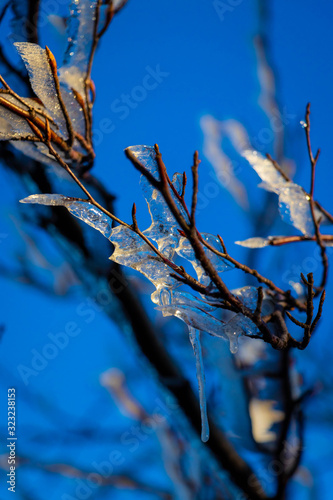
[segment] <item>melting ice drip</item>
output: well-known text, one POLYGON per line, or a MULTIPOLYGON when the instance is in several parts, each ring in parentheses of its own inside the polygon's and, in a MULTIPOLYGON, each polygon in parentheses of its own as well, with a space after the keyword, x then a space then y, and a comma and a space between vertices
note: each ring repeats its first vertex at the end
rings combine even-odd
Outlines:
MULTIPOLYGON (((213 315, 219 310, 214 299, 206 296, 195 296, 179 289, 180 283, 170 275, 170 269, 140 237, 129 228, 122 226, 112 227, 112 219, 88 202, 80 201, 61 195, 31 195, 22 202, 66 207, 72 214, 99 231, 114 244, 114 251, 110 259, 119 264, 127 266, 140 272, 150 280, 156 288, 151 297, 152 301, 164 316, 175 316, 185 322, 189 328, 191 341, 196 359, 203 430, 201 439, 208 440, 208 426, 206 412, 204 375, 200 339, 200 331, 229 341, 231 353, 237 352, 239 336, 245 333, 258 333, 254 324, 242 314, 231 313, 231 318, 226 322, 213 315)), ((160 193, 150 185, 143 175, 140 182, 147 202, 152 221, 151 226, 143 232, 149 239, 155 242, 159 250, 170 260, 180 257, 190 262, 196 272, 198 281, 207 286, 212 284, 197 260, 189 241, 179 233, 177 223, 160 193)), ((147 146, 134 146, 130 149, 151 174, 158 180, 158 170, 154 148, 147 146)), ((244 287, 233 292, 246 306, 254 310, 256 306, 258 291, 253 287, 244 287)), ((205 252, 218 272, 222 273, 234 268, 231 264, 205 247, 205 252)), ((223 252, 220 241, 213 235, 202 233, 203 238, 219 251, 223 252)), ((175 174, 172 182, 179 193, 181 189, 181 174, 175 174)), ((185 219, 187 215, 175 196, 174 201, 185 219)))

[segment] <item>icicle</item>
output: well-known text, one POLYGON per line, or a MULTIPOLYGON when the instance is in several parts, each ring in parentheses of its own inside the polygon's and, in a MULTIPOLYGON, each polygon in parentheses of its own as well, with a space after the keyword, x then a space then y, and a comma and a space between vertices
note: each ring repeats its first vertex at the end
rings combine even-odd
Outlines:
POLYGON ((203 442, 207 442, 209 438, 209 425, 207 415, 206 401, 205 384, 205 378, 203 361, 202 354, 200 335, 200 330, 195 329, 189 325, 189 338, 192 346, 196 361, 196 371, 198 383, 201 417, 201 423, 202 427, 201 434, 201 439, 203 442))

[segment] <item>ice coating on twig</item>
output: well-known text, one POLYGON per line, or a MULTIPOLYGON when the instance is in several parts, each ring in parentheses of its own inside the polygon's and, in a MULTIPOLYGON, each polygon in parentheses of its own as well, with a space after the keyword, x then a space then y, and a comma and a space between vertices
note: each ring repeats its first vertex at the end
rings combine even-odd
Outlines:
MULTIPOLYGON (((200 299, 186 292, 176 290, 180 282, 171 276, 172 270, 137 233, 130 228, 122 225, 112 228, 112 221, 110 217, 88 202, 78 200, 60 195, 33 195, 21 201, 28 203, 38 203, 56 206, 65 206, 71 213, 99 231, 112 242, 115 248, 111 258, 114 262, 130 267, 144 274, 154 285, 156 290, 152 295, 152 300, 164 316, 175 316, 183 320, 187 325, 215 336, 228 340, 232 351, 236 352, 237 337, 254 326, 242 315, 238 315, 226 323, 210 314, 215 311, 217 304, 214 299, 207 297, 200 299)), ((159 249, 165 257, 171 260, 175 253, 191 262, 197 272, 199 280, 206 285, 209 281, 195 258, 192 248, 189 247, 188 240, 179 234, 178 226, 173 216, 158 192, 145 179, 141 179, 141 185, 144 191, 152 219, 152 223, 149 229, 144 232, 146 236, 157 242, 159 249)), ((150 173, 158 179, 155 150, 147 146, 137 146, 132 148, 150 173)), ((232 268, 230 264, 207 248, 205 251, 219 273, 232 268)), ((214 236, 205 233, 201 236, 213 247, 223 252, 220 241, 214 236)), ((176 174, 173 180, 178 193, 181 188, 180 175, 176 174)), ((177 203, 185 218, 186 213, 175 196, 177 203)), ((247 298, 240 294, 240 298, 243 302, 247 298)))
POLYGON ((39 194, 37 195, 32 195, 19 201, 22 203, 39 204, 51 206, 64 206, 75 216, 84 222, 101 232, 106 238, 110 238, 112 230, 112 220, 100 210, 86 201, 80 201, 73 198, 57 194, 39 194))
POLYGON ((0 140, 12 140, 24 138, 32 135, 31 130, 24 119, 18 119, 17 115, 1 108, 0 125, 0 140), (10 119, 12 116, 13 120, 10 119))
MULTIPOLYGON (((54 164, 54 159, 49 150, 42 142, 46 138, 44 129, 46 118, 49 122, 50 128, 55 134, 52 140, 58 137, 58 141, 68 138, 71 127, 76 136, 73 142, 75 150, 72 158, 68 158, 66 154, 66 161, 70 163, 75 159, 86 154, 86 147, 81 144, 82 140, 86 135, 86 122, 84 112, 78 100, 66 83, 60 83, 61 96, 57 92, 58 85, 57 78, 53 73, 53 64, 47 51, 35 44, 25 42, 15 43, 15 45, 27 68, 31 85, 38 99, 34 98, 20 98, 9 88, 0 89, 0 114, 1 124, 0 140, 12 141, 13 146, 35 160, 48 164, 54 164), (27 123, 30 118, 31 126, 27 123)), ((63 147, 66 149, 66 142, 60 148, 59 145, 53 144, 54 148, 60 156, 64 157, 63 147)))
MULTIPOLYGON (((279 211, 281 216, 284 221, 292 225, 301 231, 305 235, 315 235, 315 228, 311 214, 310 203, 310 199, 309 195, 305 193, 302 187, 293 183, 289 183, 284 188, 279 191, 279 211)), ((318 219, 322 216, 316 209, 315 212, 316 218, 318 219)))
MULTIPOLYGON (((213 315, 219 303, 210 298, 202 299, 177 289, 179 282, 176 278, 171 276, 171 270, 167 262, 154 251, 142 237, 129 226, 123 225, 112 227, 112 218, 87 201, 56 194, 41 194, 30 196, 22 200, 23 203, 34 203, 52 206, 65 206, 72 214, 99 231, 114 244, 114 250, 110 259, 117 263, 130 267, 140 272, 152 282, 156 289, 151 298, 163 315, 177 317, 187 324, 191 343, 195 354, 202 424, 202 441, 208 441, 209 431, 206 408, 205 384, 203 362, 199 335, 203 332, 228 340, 231 352, 236 354, 238 347, 238 337, 243 334, 250 334, 256 331, 255 325, 241 313, 235 314, 226 322, 213 315)), ((171 260, 175 253, 190 261, 197 272, 199 281, 207 285, 209 281, 196 261, 193 251, 188 245, 188 240, 179 234, 176 221, 156 189, 142 178, 141 185, 145 193, 153 224, 144 233, 157 243, 159 248, 167 259, 171 260)), ((158 180, 155 151, 151 148, 144 146, 137 149, 150 173, 158 180)), ((257 300, 257 288, 245 287, 232 292, 248 307, 254 310, 257 300)), ((204 249, 219 273, 232 267, 225 260, 207 248, 204 249)), ((215 237, 205 233, 202 238, 213 247, 223 252, 221 242, 215 237)), ((181 188, 180 175, 175 175, 173 181, 178 193, 181 188)), ((175 202, 180 203, 175 195, 175 202)), ((182 215, 186 217, 185 210, 182 215)))
POLYGON ((171 288, 178 285, 177 281, 170 275, 170 269, 141 238, 141 237, 129 229, 123 226, 118 226, 112 230, 110 241, 114 244, 115 249, 110 259, 115 262, 132 268, 140 272, 148 278, 155 286, 157 290, 161 290, 171 288))
POLYGON ((66 122, 57 94, 53 75, 51 69, 46 51, 36 44, 25 42, 18 42, 14 44, 23 60, 27 69, 32 89, 38 98, 42 101, 50 115, 52 117, 59 128, 60 133, 64 138, 68 138, 66 122))
POLYGON ((67 203, 70 203, 74 201, 72 198, 68 197, 58 194, 38 194, 36 195, 31 195, 21 200, 20 199, 20 203, 39 204, 51 206, 66 206, 67 208, 67 203))
MULTIPOLYGON (((240 313, 234 315, 226 324, 224 330, 225 334, 229 339, 231 353, 235 354, 238 350, 238 340, 241 335, 250 335, 258 332, 256 325, 248 318, 242 314, 240 313)), ((247 286, 238 289, 232 290, 233 295, 237 296, 245 306, 254 311, 257 305, 258 291, 256 287, 247 286)))
POLYGON ((110 259, 118 263, 132 268, 144 274, 155 286, 159 290, 165 287, 171 287, 178 286, 178 282, 170 276, 170 269, 142 239, 134 232, 128 228, 120 225, 112 229, 112 220, 100 210, 88 202, 76 200, 72 198, 57 194, 44 194, 42 195, 32 195, 22 200, 21 203, 31 203, 55 206, 64 206, 75 216, 99 231, 114 244, 115 249, 110 259))
POLYGON ((262 248, 269 245, 271 240, 271 238, 270 237, 266 238, 258 237, 252 237, 254 238, 249 238, 245 240, 241 241, 235 241, 235 244, 245 247, 250 248, 262 248))
POLYGON ((207 414, 206 394, 205 385, 205 377, 203 360, 201 342, 201 332, 189 326, 189 337, 193 350, 195 356, 196 364, 196 374, 198 383, 199 395, 200 408, 201 416, 201 439, 203 442, 207 442, 209 438, 209 426, 207 414))
POLYGON ((271 161, 264 157, 256 151, 247 149, 242 152, 242 157, 246 158, 263 182, 267 183, 269 185, 287 184, 287 182, 281 174, 274 166, 271 161))
POLYGON ((37 161, 44 163, 48 165, 54 165, 52 166, 58 165, 54 158, 50 157, 48 148, 44 144, 40 143, 36 143, 28 141, 10 141, 13 146, 27 156, 37 161))
MULTIPOLYGON (((19 138, 22 138, 33 135, 32 131, 30 127, 25 119, 9 109, 3 104, 2 105, 0 101, 0 140, 7 140, 19 138)), ((0 92, 0 97, 5 101, 21 108, 27 111, 28 108, 19 102, 16 98, 12 96, 7 93, 0 92)), ((31 100, 25 99, 29 102, 31 100)))
MULTIPOLYGON (((210 282, 210 278, 206 275, 204 270, 195 256, 194 251, 188 239, 184 237, 179 239, 179 246, 175 249, 178 255, 186 259, 191 263, 197 274, 198 281, 207 286, 210 282)), ((205 252, 217 271, 220 273, 233 269, 234 265, 229 262, 222 257, 216 254, 206 247, 204 247, 205 252)), ((224 253, 220 240, 215 236, 208 233, 200 233, 204 240, 221 253, 224 253)))
POLYGON ((84 82, 87 74, 88 64, 91 53, 94 36, 96 17, 97 0, 73 0, 70 7, 70 15, 68 19, 67 38, 68 44, 64 59, 64 64, 60 71, 62 81, 67 83, 72 88, 73 88, 84 97, 85 95, 84 82))
MULTIPOLYGON (((314 224, 312 218, 310 206, 310 196, 304 191, 302 187, 292 182, 288 182, 274 166, 271 161, 265 158, 256 151, 249 150, 245 150, 242 154, 248 161, 263 181, 259 186, 268 191, 276 193, 279 197, 279 208, 280 214, 283 220, 297 228, 305 235, 314 235, 315 231, 314 224)), ((316 217, 319 219, 323 215, 316 209, 316 217)))
MULTIPOLYGON (((171 259, 181 238, 178 229, 178 225, 174 217, 159 191, 153 187, 143 175, 141 175, 140 184, 142 190, 148 206, 152 221, 150 227, 144 231, 144 235, 156 242, 160 251, 164 253, 171 259)), ((128 148, 153 176, 157 180, 159 180, 159 174, 156 159, 156 153, 153 147, 142 145, 144 146, 132 146, 128 148)), ((178 193, 181 191, 182 182, 180 178, 181 174, 176 173, 173 178, 173 184, 178 193)), ((174 196, 174 201, 183 218, 188 221, 187 215, 176 197, 174 196)))
MULTIPOLYGON (((51 195, 33 195, 23 200, 24 203, 38 203, 55 206, 64 206, 74 215, 99 231, 114 244, 114 252, 110 258, 115 262, 132 268, 144 274, 154 285, 156 290, 152 295, 152 300, 164 316, 175 316, 182 320, 189 326, 229 341, 231 352, 237 352, 237 340, 240 335, 250 333, 256 330, 255 325, 247 318, 241 314, 233 314, 229 321, 223 321, 212 315, 218 305, 218 301, 210 297, 200 298, 186 292, 178 290, 179 282, 175 277, 171 276, 172 270, 166 262, 134 231, 129 227, 122 225, 113 228, 111 218, 93 205, 86 201, 55 194, 51 195)), ((152 219, 152 223, 150 227, 145 233, 158 243, 160 250, 164 250, 164 255, 171 260, 175 252, 192 263, 197 272, 199 280, 204 284, 208 284, 208 280, 196 260, 192 249, 188 246, 188 242, 177 230, 177 224, 169 210, 165 205, 160 208, 157 201, 158 192, 142 180, 141 184, 144 190, 152 219)), ((151 148, 142 146, 137 148, 137 154, 142 155, 140 159, 154 176, 159 175, 156 170, 155 151, 151 148)), ((254 310, 256 306, 257 294, 257 289, 252 287, 245 287, 234 292, 246 306, 254 310)), ((220 272, 231 268, 230 264, 207 248, 206 253, 216 268, 220 272)), ((223 251, 220 241, 214 236, 204 233, 202 238, 219 251, 223 251)), ((173 181, 180 180, 178 175, 173 181)))
POLYGON ((176 289, 172 290, 162 290, 161 292, 155 291, 151 296, 152 302, 158 305, 165 306, 171 305, 172 302, 180 306, 185 305, 193 307, 194 305, 198 310, 207 311, 212 311, 216 310, 216 305, 208 302, 202 299, 196 297, 190 293, 176 289))
POLYGON ((74 130, 78 133, 84 138, 86 134, 86 123, 84 114, 83 110, 81 106, 67 84, 62 82, 61 81, 60 85, 62 96, 62 98, 69 116, 74 130))

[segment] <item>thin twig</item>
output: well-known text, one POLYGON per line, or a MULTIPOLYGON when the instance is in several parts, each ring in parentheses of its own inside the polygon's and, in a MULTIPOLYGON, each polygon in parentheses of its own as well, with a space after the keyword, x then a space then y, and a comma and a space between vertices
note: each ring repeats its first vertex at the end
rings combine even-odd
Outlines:
POLYGON ((191 209, 190 222, 191 226, 195 231, 195 213, 197 204, 198 184, 199 183, 198 176, 198 169, 200 162, 199 158, 198 157, 198 151, 195 151, 194 155, 194 159, 192 169, 193 184, 192 191, 192 200, 191 209))

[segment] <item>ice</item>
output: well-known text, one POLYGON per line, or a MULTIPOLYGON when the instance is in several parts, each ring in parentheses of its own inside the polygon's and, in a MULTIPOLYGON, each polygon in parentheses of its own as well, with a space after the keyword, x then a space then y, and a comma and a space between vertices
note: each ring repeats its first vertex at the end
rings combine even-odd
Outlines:
POLYGON ((203 361, 201 344, 200 331, 189 326, 189 337, 193 350, 195 356, 196 364, 196 372, 198 384, 201 418, 201 439, 203 442, 207 442, 209 438, 209 426, 207 414, 206 399, 204 366, 203 361))
POLYGON ((120 8, 125 4, 125 0, 113 0, 112 3, 112 4, 114 11, 116 11, 120 8))
POLYGON ((170 276, 170 267, 162 261, 150 247, 135 233, 129 229, 123 226, 118 226, 112 230, 110 241, 114 244, 115 249, 110 259, 115 262, 132 268, 140 272, 148 278, 155 286, 159 290, 168 287, 178 286, 178 282, 170 276))
MULTIPOLYGON (((213 311, 216 309, 216 305, 210 303, 196 297, 190 293, 184 291, 174 290, 170 290, 166 291, 165 289, 158 293, 157 291, 152 294, 151 298, 152 302, 153 302, 159 306, 168 306, 172 304, 183 305, 193 307, 195 306, 197 310, 209 311, 213 311)), ((160 309, 163 313, 163 308, 159 308, 160 309)))
POLYGON ((72 198, 57 194, 40 194, 36 195, 32 195, 19 201, 22 203, 39 204, 51 206, 64 206, 75 216, 84 222, 101 232, 106 238, 110 238, 112 230, 112 220, 100 210, 89 203, 82 201, 78 201, 72 198))
MULTIPOLYGON (((0 140, 7 140, 23 138, 34 135, 34 133, 27 122, 26 119, 19 114, 7 108, 6 103, 15 105, 16 107, 25 112, 32 108, 36 113, 44 116, 48 116, 51 121, 52 119, 47 113, 46 109, 35 99, 31 98, 24 98, 22 101, 11 95, 6 93, 0 92, 1 101, 0 104, 0 113, 1 125, 0 140)), ((51 122, 51 129, 55 128, 51 122)), ((41 118, 44 122, 44 117, 41 118)))
MULTIPOLYGON (((157 305, 156 309, 160 310, 164 316, 169 316, 174 315, 186 323, 190 329, 191 327, 229 341, 230 351, 236 354, 238 347, 238 339, 240 335, 257 333, 257 329, 250 319, 240 313, 236 314, 232 313, 231 319, 226 322, 220 320, 214 317, 211 313, 216 307, 188 293, 178 290, 174 290, 166 295, 164 290, 162 295, 156 292, 152 293, 152 301, 157 305)), ((245 287, 231 291, 242 301, 242 303, 252 310, 255 310, 257 302, 258 292, 255 287, 245 287)), ((265 307, 265 314, 270 312, 269 302, 264 300, 263 311, 265 307)))
POLYGON ((36 95, 43 103, 51 116, 59 128, 60 133, 66 140, 68 137, 67 128, 65 118, 63 114, 57 94, 53 76, 46 51, 39 46, 39 45, 26 42, 18 42, 14 44, 23 60, 27 69, 32 89, 36 95))
POLYGON ((2 108, 0 111, 1 116, 0 117, 0 140, 5 140, 18 139, 26 137, 32 135, 32 131, 28 126, 25 120, 16 120, 17 116, 9 111, 8 113, 2 113, 2 108), (9 114, 13 114, 13 120, 11 125, 9 118, 7 121, 4 117, 5 114, 7 119, 9 114))
POLYGON ((37 195, 31 195, 19 201, 22 203, 37 204, 39 204, 51 206, 67 206, 67 204, 73 202, 72 198, 57 194, 39 194, 37 195))
POLYGON ((155 286, 158 290, 167 287, 171 287, 178 286, 178 282, 170 276, 170 269, 142 239, 138 235, 128 228, 123 226, 118 226, 112 229, 112 220, 99 209, 87 202, 81 201, 76 201, 75 199, 56 194, 44 194, 42 195, 32 195, 20 201, 23 203, 31 203, 55 206, 64 206, 75 216, 99 231, 112 242, 115 248, 113 253, 110 259, 118 263, 132 268, 144 274, 155 286))
MULTIPOLYGON (((199 282, 207 286, 210 282, 210 278, 206 274, 200 263, 196 259, 194 251, 190 243, 187 238, 181 237, 179 240, 179 245, 176 249, 177 254, 190 262, 197 273, 197 277, 199 282)), ((220 273, 233 269, 234 265, 230 263, 222 257, 216 254, 206 247, 204 246, 205 253, 212 263, 217 271, 220 273)), ((202 238, 219 252, 223 253, 223 249, 220 240, 215 236, 208 233, 201 233, 202 238)))
POLYGON ((252 324, 255 329, 255 327, 250 320, 240 313, 235 315, 232 319, 228 321, 224 328, 224 335, 228 338, 230 351, 233 354, 237 353, 238 349, 238 340, 240 336, 246 333, 247 334, 253 333, 252 324))
POLYGON ((162 311, 163 316, 176 316, 188 325, 217 337, 228 339, 222 330, 224 325, 224 323, 208 313, 196 307, 196 303, 192 304, 178 304, 174 301, 171 305, 165 306, 157 306, 156 309, 162 311))
POLYGON ((273 165, 271 161, 264 157, 256 151, 250 150, 248 149, 242 152, 242 156, 248 161, 261 179, 266 183, 270 185, 275 184, 286 184, 287 182, 281 174, 273 165))
POLYGON ((269 245, 270 243, 270 238, 254 237, 241 241, 235 241, 235 244, 245 247, 250 248, 262 248, 269 245))
MULTIPOLYGON (((0 103, 1 134, 0 136, 1 140, 8 140, 16 138, 24 137, 34 135, 30 127, 24 118, 14 112, 10 110, 4 105, 0 103)), ((14 97, 8 94, 0 93, 0 98, 9 103, 14 104, 22 109, 27 110, 28 108, 22 104, 14 97)))
POLYGON ((177 172, 173 175, 172 182, 178 194, 180 195, 182 194, 183 184, 183 174, 177 172))
POLYGON ((66 85, 70 88, 74 89, 76 91, 81 95, 84 100, 85 96, 85 90, 84 88, 85 74, 76 67, 66 66, 62 66, 59 70, 59 79, 62 84, 66 85))
MULTIPOLYGON (((113 243, 114 249, 110 259, 117 263, 131 268, 141 273, 152 282, 156 289, 152 294, 151 299, 164 316, 176 316, 192 328, 229 341, 231 351, 236 352, 238 335, 253 332, 256 328, 250 320, 241 314, 232 313, 228 322, 222 321, 213 315, 218 311, 218 299, 208 296, 198 297, 178 289, 181 283, 171 275, 172 270, 147 242, 129 227, 122 225, 113 228, 112 219, 90 203, 61 195, 45 194, 31 196, 21 201, 25 203, 37 203, 54 206, 65 206, 72 214, 99 231, 113 243)), ((159 250, 171 260, 177 254, 191 262, 201 283, 208 285, 210 281, 197 261, 192 248, 187 239, 179 234, 178 225, 159 192, 150 185, 145 179, 141 177, 141 183, 149 208, 152 220, 151 226, 144 233, 157 243, 159 250)), ((154 177, 158 180, 155 149, 147 146, 136 146, 131 149, 154 177)), ((253 287, 245 287, 232 292, 248 307, 254 310, 256 306, 258 290, 253 287)), ((218 272, 223 272, 234 267, 222 257, 204 247, 206 254, 218 272)), ((223 248, 219 239, 207 233, 202 233, 203 239, 222 254, 223 248)), ((176 174, 173 179, 176 189, 181 190, 181 174, 176 174)), ((179 205, 176 195, 174 199, 179 205)), ((183 216, 187 217, 183 210, 183 216)))
MULTIPOLYGON (((162 196, 147 180, 142 174, 140 180, 140 185, 147 203, 151 217, 152 223, 150 227, 144 231, 145 236, 157 243, 159 250, 168 256, 168 258, 172 258, 176 247, 181 237, 178 230, 178 225, 175 219, 162 196)), ((133 146, 128 148, 154 177, 159 181, 158 165, 157 167, 155 148, 148 146, 133 146)), ((181 183, 180 178, 181 174, 175 174, 173 178, 174 185, 177 191, 181 189, 181 183)), ((174 196, 174 200, 182 216, 188 221, 187 215, 178 200, 174 196)))
POLYGON ((70 118, 74 130, 78 133, 84 138, 86 134, 86 125, 84 113, 82 108, 73 93, 69 88, 67 84, 61 82, 60 86, 63 100, 70 118))
POLYGON ((43 144, 39 143, 35 143, 28 141, 10 141, 13 147, 14 147, 30 158, 45 164, 48 165, 58 165, 54 159, 49 157, 49 152, 47 147, 43 144))
MULTIPOLYGON (((305 235, 315 235, 315 228, 312 217, 310 206, 309 197, 299 185, 293 183, 289 183, 286 187, 279 192, 279 208, 280 214, 283 220, 288 223, 291 224, 298 229, 305 235)), ((316 218, 319 219, 320 213, 315 209, 316 218)))
MULTIPOLYGON (((315 230, 310 207, 310 196, 304 191, 302 187, 292 182, 286 181, 279 171, 278 172, 271 162, 256 151, 246 150, 241 154, 248 160, 252 167, 264 182, 259 185, 266 190, 276 193, 279 197, 279 209, 281 217, 285 222, 292 225, 305 235, 314 235, 315 230)), ((316 208, 315 215, 318 220, 323 215, 316 208)))
MULTIPOLYGON (((231 353, 235 354, 238 350, 238 340, 240 336, 245 334, 249 335, 258 333, 256 325, 248 318, 242 314, 238 313, 233 315, 231 319, 224 325, 224 333, 229 340, 230 348, 231 353)), ((244 305, 251 310, 254 311, 257 305, 258 293, 257 287, 246 286, 232 291, 233 295, 239 298, 244 305)), ((269 304, 264 301, 263 304, 263 310, 270 311, 269 304)))
POLYGON ((258 290, 256 287, 250 286, 247 286, 232 290, 233 295, 237 296, 243 303, 245 306, 253 310, 256 308, 258 296, 258 290))
MULTIPOLYGON (((92 48, 93 38, 95 25, 97 0, 73 0, 70 7, 70 15, 68 19, 68 23, 67 36, 68 44, 64 60, 64 64, 61 70, 61 79, 78 92, 84 97, 85 95, 84 83, 87 72, 88 64, 92 48)), ((102 10, 102 16, 104 11, 102 10)))
MULTIPOLYGON (((237 313, 232 316, 230 320, 225 323, 224 330, 224 334, 229 339, 230 345, 230 350, 232 353, 236 353, 238 349, 238 340, 241 335, 258 335, 259 331, 255 324, 247 317, 241 313, 237 313)), ((232 290, 233 295, 239 298, 243 304, 253 312, 254 312, 257 306, 258 296, 258 289, 255 287, 247 286, 238 289, 232 290)), ((267 315, 272 313, 274 309, 274 306, 270 296, 264 289, 263 292, 263 299, 261 311, 262 315, 267 315)))

